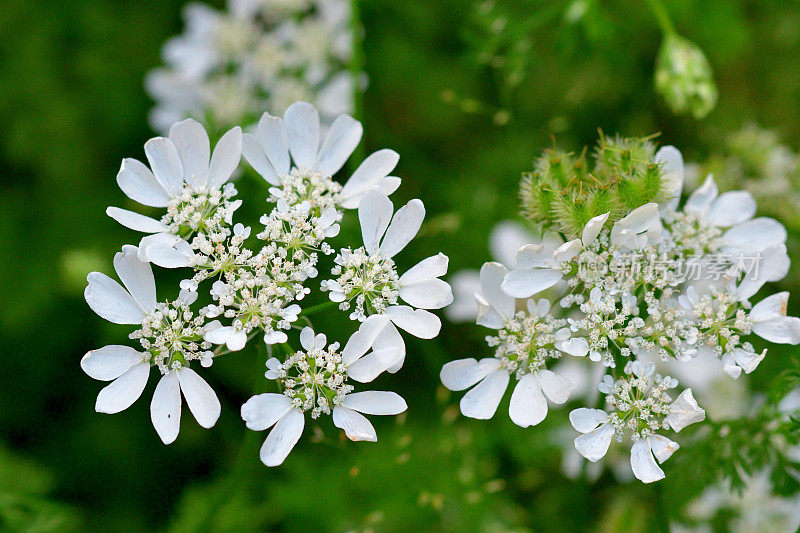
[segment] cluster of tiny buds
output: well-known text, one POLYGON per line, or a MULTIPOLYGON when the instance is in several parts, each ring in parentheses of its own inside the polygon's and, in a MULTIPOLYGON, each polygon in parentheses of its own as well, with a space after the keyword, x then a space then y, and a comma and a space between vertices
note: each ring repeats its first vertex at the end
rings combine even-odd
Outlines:
POLYGON ((355 250, 348 248, 341 250, 334 260, 335 264, 330 273, 338 278, 331 280, 322 280, 321 287, 323 291, 331 291, 331 300, 340 302, 338 307, 344 311, 353 308, 349 318, 362 321, 370 314, 383 314, 387 307, 397 303, 399 294, 399 278, 394 262, 391 258, 384 258, 378 253, 368 254, 363 246, 355 250))
POLYGON ((281 177, 281 186, 269 188, 270 196, 268 201, 276 203, 280 200, 285 201, 290 206, 308 202, 318 215, 336 204, 337 196, 343 186, 329 177, 323 175, 318 172, 305 169, 292 168, 289 173, 281 177))
POLYGON ((283 394, 292 399, 292 405, 304 412, 310 410, 312 418, 317 419, 322 413, 330 414, 333 407, 339 404, 346 395, 355 388, 346 383, 347 378, 346 369, 338 349, 340 344, 334 343, 325 348, 314 347, 307 351, 297 351, 283 362, 271 357, 267 362, 268 371, 264 374, 269 379, 277 380, 283 388, 283 394))
POLYGON ((554 348, 556 340, 556 332, 567 325, 566 319, 558 319, 549 314, 542 316, 521 311, 505 322, 504 326, 498 332, 496 336, 487 336, 486 341, 490 347, 496 347, 495 355, 501 362, 502 367, 515 374, 518 379, 528 373, 534 373, 543 368, 549 359, 556 359, 561 357, 561 352, 554 348))
POLYGON ((678 255, 699 257, 705 254, 717 252, 721 246, 721 240, 722 230, 718 227, 708 223, 705 217, 690 213, 670 211, 663 214, 664 223, 667 230, 666 235, 668 244, 673 248, 678 255))
POLYGON ((741 305, 728 291, 718 289, 712 286, 693 303, 691 310, 697 320, 697 326, 699 330, 699 342, 713 350, 718 357, 727 352, 731 352, 740 346, 747 351, 752 352, 752 346, 748 343, 741 344, 740 336, 750 334, 753 322, 741 305))
POLYGON ((196 187, 187 184, 179 195, 172 198, 167 207, 167 211, 160 221, 168 226, 171 233, 185 237, 192 234, 199 233, 207 235, 212 241, 216 239, 224 239, 229 233, 228 227, 231 223, 233 214, 241 204, 241 200, 231 201, 237 192, 232 183, 227 183, 222 190, 209 190, 204 186, 196 187))
POLYGON ((160 372, 163 374, 187 364, 192 360, 200 360, 203 366, 210 366, 212 354, 209 350, 212 345, 203 340, 204 328, 204 316, 195 317, 186 302, 180 298, 172 302, 159 303, 156 308, 143 319, 141 328, 130 334, 129 339, 138 339, 143 349, 149 354, 151 363, 159 368, 160 372))
POLYGON ((597 388, 606 396, 606 402, 613 410, 609 417, 609 423, 614 427, 617 440, 621 442, 626 432, 630 432, 634 442, 647 437, 657 430, 668 427, 663 418, 669 413, 671 398, 665 391, 677 387, 677 380, 669 376, 655 375, 653 363, 645 364, 638 361, 629 361, 624 368, 624 376, 616 380, 607 374, 597 388))

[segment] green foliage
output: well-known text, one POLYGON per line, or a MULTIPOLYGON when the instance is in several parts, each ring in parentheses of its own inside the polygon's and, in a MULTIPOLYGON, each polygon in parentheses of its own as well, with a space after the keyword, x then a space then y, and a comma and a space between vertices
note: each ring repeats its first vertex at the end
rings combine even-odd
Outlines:
POLYGON ((523 174, 520 191, 522 213, 533 222, 544 227, 554 226, 556 230, 571 236, 579 236, 587 222, 593 217, 607 212, 611 213, 609 219, 612 223, 623 217, 632 210, 647 203, 664 199, 663 169, 653 162, 655 154, 655 144, 648 138, 636 138, 608 137, 602 134, 591 158, 586 157, 586 148, 578 155, 553 148, 545 151, 535 162, 533 172, 523 174))

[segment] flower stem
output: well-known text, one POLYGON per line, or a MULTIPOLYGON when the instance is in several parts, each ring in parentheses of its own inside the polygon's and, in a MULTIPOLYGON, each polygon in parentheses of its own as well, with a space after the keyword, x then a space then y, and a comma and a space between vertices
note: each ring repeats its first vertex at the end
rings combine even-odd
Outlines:
POLYGON ((653 486, 654 492, 655 514, 655 526, 656 530, 662 533, 669 533, 669 521, 664 500, 662 482, 656 482, 653 486))
POLYGON ((665 36, 675 34, 674 26, 661 0, 646 0, 649 6, 660 27, 665 36))
POLYGON ((308 316, 337 304, 337 302, 327 301, 308 308, 303 311, 303 316, 308 316))

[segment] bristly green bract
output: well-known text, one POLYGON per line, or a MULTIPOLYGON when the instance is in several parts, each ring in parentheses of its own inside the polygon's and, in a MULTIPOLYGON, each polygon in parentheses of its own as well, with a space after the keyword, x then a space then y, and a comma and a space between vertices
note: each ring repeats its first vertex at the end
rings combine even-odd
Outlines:
POLYGON ((663 170, 654 160, 656 148, 650 137, 638 138, 607 137, 602 134, 592 155, 588 156, 585 149, 579 155, 554 148, 546 150, 534 163, 534 171, 523 174, 520 193, 522 214, 545 229, 549 227, 572 237, 580 235, 586 223, 595 216, 609 212, 612 224, 634 209, 648 203, 665 199, 664 191, 663 170))

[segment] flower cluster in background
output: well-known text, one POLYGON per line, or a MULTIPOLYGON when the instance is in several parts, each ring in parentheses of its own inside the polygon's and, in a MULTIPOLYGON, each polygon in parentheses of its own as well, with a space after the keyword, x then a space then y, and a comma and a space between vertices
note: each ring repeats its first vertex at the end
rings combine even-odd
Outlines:
POLYGON ((464 415, 485 420, 494 416, 512 377, 516 379, 509 405, 510 419, 523 428, 540 424, 548 414, 549 404, 566 404, 576 387, 583 389, 587 380, 600 391, 599 404, 571 410, 569 419, 580 435, 573 440, 576 451, 593 463, 607 455, 613 441, 630 444, 630 466, 634 476, 647 484, 665 477, 660 465, 680 447, 671 435, 707 418, 691 388, 680 387, 681 365, 694 367, 686 381, 701 386, 704 398, 716 375, 736 379, 755 370, 768 352, 753 343, 800 344, 800 319, 786 316, 788 292, 779 292, 752 304, 751 300, 766 283, 781 280, 789 270, 785 227, 771 218, 755 217, 756 201, 745 191, 720 192, 711 176, 678 207, 685 174, 682 155, 669 145, 657 151, 648 139, 601 138, 591 164, 584 152, 580 156, 551 149, 535 162, 535 170, 523 178, 521 194, 524 215, 546 230, 529 233, 504 223, 495 230, 509 244, 528 238, 512 259, 507 248, 494 244, 494 253, 503 263, 487 262, 480 271, 478 288, 471 273, 458 273, 454 278, 458 304, 452 312, 457 319, 474 315, 478 324, 496 331, 485 338, 494 355, 483 359, 461 359, 446 364, 441 371, 442 384, 454 391, 469 389, 459 404, 464 415), (601 369, 602 381, 589 371, 560 375, 559 367, 574 358, 590 361, 601 369), (471 288, 478 307, 468 308, 462 297, 471 288), (567 376, 578 376, 577 384, 567 376))
POLYGON ((272 428, 261 450, 261 459, 267 466, 281 465, 302 434, 306 419, 329 415, 351 440, 376 441, 375 429, 363 415, 395 415, 407 410, 404 398, 390 391, 359 391, 359 384, 371 382, 384 372, 398 372, 407 354, 401 330, 426 340, 435 337, 442 326, 439 318, 428 310, 442 308, 453 301, 450 285, 439 278, 447 273, 448 259, 442 254, 429 257, 400 276, 393 260, 419 232, 426 210, 416 198, 395 212, 388 196, 400 186, 400 179, 391 175, 400 157, 390 149, 379 150, 366 158, 343 184, 333 180, 361 140, 363 126, 349 115, 339 115, 322 139, 319 113, 310 103, 291 104, 282 118, 264 113, 254 133, 243 133, 238 125, 224 134, 212 151, 203 125, 190 118, 172 125, 168 137, 157 137, 144 144, 148 164, 125 158, 116 180, 128 197, 151 209, 166 209, 159 219, 111 206, 107 213, 123 225, 146 234, 137 246, 127 245, 114 257, 114 267, 122 285, 102 272, 90 273, 84 298, 96 313, 111 322, 139 326, 129 337, 138 346, 112 345, 89 352, 81 361, 82 370, 95 379, 112 382, 97 395, 96 411, 113 414, 128 408, 141 396, 153 367, 160 376, 149 408, 153 425, 165 445, 174 442, 180 430, 181 395, 200 426, 212 428, 222 412, 217 395, 196 370, 212 366, 215 358, 243 350, 248 344, 267 345, 266 378, 277 383, 279 391, 255 395, 242 406, 241 415, 249 429, 260 431, 272 428), (231 179, 243 156, 270 187, 266 206, 258 231, 232 220, 241 203, 231 179), (358 330, 348 337, 338 331, 334 342, 312 329, 310 316, 329 306, 346 312, 358 330), (190 270, 174 300, 158 301, 152 265, 190 270), (345 212, 357 208, 364 244, 334 249, 329 240, 338 236, 345 212), (323 264, 331 273, 320 285, 331 301, 305 306, 323 264), (293 345, 293 330, 299 330, 299 345, 293 345))
POLYGON ((200 3, 187 4, 184 13, 186 28, 184 33, 169 40, 163 47, 164 66, 153 70, 146 79, 146 88, 157 104, 149 116, 154 129, 166 133, 172 124, 187 117, 196 118, 220 133, 235 125, 254 126, 264 108, 280 114, 292 103, 299 100, 312 102, 319 111, 323 124, 328 126, 337 115, 353 112, 356 79, 351 72, 353 57, 353 32, 349 0, 229 0, 223 12, 200 3))

